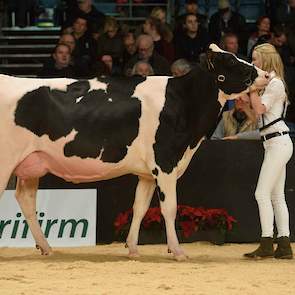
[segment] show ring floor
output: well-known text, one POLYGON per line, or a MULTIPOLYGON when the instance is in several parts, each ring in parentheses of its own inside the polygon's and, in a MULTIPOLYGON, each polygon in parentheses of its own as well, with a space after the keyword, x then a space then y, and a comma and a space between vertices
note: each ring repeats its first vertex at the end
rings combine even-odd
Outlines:
MULTIPOLYGON (((242 257, 243 253, 254 250, 257 244, 226 244, 218 246, 202 242, 187 244, 182 244, 190 259, 185 262, 175 262, 167 251, 167 245, 150 245, 138 246, 142 257, 136 261, 132 261, 127 258, 127 251, 121 243, 80 248, 54 248, 54 256, 46 257, 40 256, 38 251, 32 248, 0 248, 0 295, 40 295, 44 294, 57 295, 129 295, 154 294, 181 295, 185 294, 196 295, 234 295, 238 294, 261 295, 295 295, 295 260, 284 260, 268 259, 256 261, 247 260, 242 257)), ((295 244, 292 244, 293 252, 295 249, 295 244)))

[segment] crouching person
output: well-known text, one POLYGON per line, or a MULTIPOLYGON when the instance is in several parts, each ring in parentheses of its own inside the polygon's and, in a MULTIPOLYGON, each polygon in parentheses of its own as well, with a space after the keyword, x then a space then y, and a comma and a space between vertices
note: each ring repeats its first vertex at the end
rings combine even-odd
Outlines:
POLYGON ((216 129, 210 139, 260 139, 260 134, 257 128, 257 119, 253 109, 251 108, 249 98, 247 94, 243 94, 238 98, 234 102, 234 107, 230 110, 223 112, 222 117, 216 129))

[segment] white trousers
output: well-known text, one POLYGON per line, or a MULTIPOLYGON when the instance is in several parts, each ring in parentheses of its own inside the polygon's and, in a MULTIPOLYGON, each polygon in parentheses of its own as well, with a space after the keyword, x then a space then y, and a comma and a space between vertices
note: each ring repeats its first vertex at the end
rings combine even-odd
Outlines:
POLYGON ((273 237, 274 225, 274 218, 275 220, 278 233, 278 237, 290 235, 289 224, 289 214, 287 205, 285 199, 285 195, 284 191, 285 187, 286 171, 286 165, 292 156, 293 150, 293 144, 288 134, 269 139, 263 142, 264 148, 265 149, 264 158, 260 172, 258 181, 255 193, 255 197, 258 204, 262 233, 262 237, 273 237))

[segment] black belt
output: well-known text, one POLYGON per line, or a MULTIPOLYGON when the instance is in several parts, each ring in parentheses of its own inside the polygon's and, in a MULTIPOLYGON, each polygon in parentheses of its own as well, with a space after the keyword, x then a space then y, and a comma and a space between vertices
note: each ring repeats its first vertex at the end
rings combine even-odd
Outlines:
POLYGON ((261 139, 264 141, 271 139, 271 138, 284 135, 289 134, 289 131, 285 131, 281 132, 275 132, 267 134, 263 136, 261 136, 261 139))

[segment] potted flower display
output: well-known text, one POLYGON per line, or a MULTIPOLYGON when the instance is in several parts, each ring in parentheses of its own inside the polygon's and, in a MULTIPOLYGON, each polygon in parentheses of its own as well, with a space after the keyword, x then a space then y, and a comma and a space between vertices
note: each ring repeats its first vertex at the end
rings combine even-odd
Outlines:
MULTIPOLYGON (((228 214, 226 210, 221 208, 215 209, 207 209, 200 207, 194 207, 183 205, 179 205, 177 208, 176 227, 178 236, 180 242, 209 241, 215 244, 223 244, 225 240, 225 236, 226 232, 232 230, 233 226, 236 221, 233 217, 228 214)), ((157 207, 149 208, 143 220, 139 236, 139 244, 152 244, 165 243, 166 241, 165 225, 164 220, 161 214, 161 210, 157 207)), ((126 240, 131 223, 133 213, 132 209, 130 209, 117 215, 114 225, 118 240, 122 241, 126 240)))

